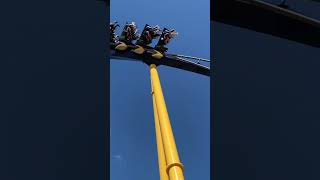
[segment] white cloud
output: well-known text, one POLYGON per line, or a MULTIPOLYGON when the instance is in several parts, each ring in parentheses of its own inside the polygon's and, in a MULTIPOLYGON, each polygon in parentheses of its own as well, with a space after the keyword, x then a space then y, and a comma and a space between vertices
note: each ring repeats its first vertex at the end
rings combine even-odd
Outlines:
POLYGON ((121 155, 113 155, 112 157, 118 160, 122 160, 123 159, 121 155))

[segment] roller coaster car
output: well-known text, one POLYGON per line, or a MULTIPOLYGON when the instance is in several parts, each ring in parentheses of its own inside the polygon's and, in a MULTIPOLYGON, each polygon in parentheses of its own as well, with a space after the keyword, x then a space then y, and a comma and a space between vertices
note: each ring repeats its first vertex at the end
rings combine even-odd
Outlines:
POLYGON ((147 46, 153 42, 151 41, 161 35, 160 31, 160 27, 158 25, 153 27, 147 24, 146 24, 141 34, 141 35, 137 41, 136 46, 132 51, 137 54, 141 54, 140 55, 146 52, 147 49, 154 49, 152 48, 153 47, 147 46))
POLYGON ((127 50, 129 46, 133 46, 135 45, 131 42, 139 38, 139 34, 136 32, 138 31, 134 22, 130 23, 126 23, 126 25, 124 27, 123 32, 122 32, 118 42, 117 43, 115 47, 116 50, 123 51, 127 50))
POLYGON ((154 49, 154 54, 153 52, 152 57, 156 58, 157 59, 161 59, 164 55, 165 57, 165 52, 169 49, 165 47, 170 41, 170 40, 178 34, 175 30, 169 30, 165 28, 164 28, 157 44, 154 49))
POLYGON ((148 25, 146 25, 142 34, 137 42, 136 48, 132 51, 136 53, 137 54, 142 54, 146 52, 156 59, 160 59, 164 57, 166 52, 169 49, 165 47, 170 41, 170 40, 178 34, 175 30, 169 30, 165 28, 164 29, 161 34, 162 35, 159 34, 160 28, 156 26, 152 28, 148 25), (158 37, 159 36, 160 36, 159 40, 155 48, 146 45, 153 43, 152 42, 152 40, 158 37))
POLYGON ((159 31, 160 33, 160 27, 158 26, 151 27, 147 23, 140 37, 138 36, 136 27, 134 23, 129 24, 127 23, 124 28, 122 33, 119 39, 119 41, 114 41, 110 42, 110 47, 118 51, 129 51, 129 50, 139 55, 145 54, 150 56, 156 59, 160 59, 164 57, 165 56, 165 52, 169 49, 164 46, 169 43, 172 38, 178 34, 175 30, 169 30, 165 28, 164 29, 160 35, 159 31), (147 45, 152 44, 152 40, 158 37, 159 36, 160 36, 159 40, 157 44, 154 48, 147 45), (138 39, 136 44, 131 43, 137 39, 138 39))

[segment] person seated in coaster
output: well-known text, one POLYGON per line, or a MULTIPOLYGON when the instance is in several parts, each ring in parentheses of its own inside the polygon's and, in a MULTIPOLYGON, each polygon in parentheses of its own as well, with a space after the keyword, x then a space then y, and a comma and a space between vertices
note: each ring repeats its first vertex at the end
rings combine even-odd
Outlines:
POLYGON ((118 41, 118 37, 115 32, 117 27, 119 27, 119 23, 118 25, 117 21, 116 21, 112 23, 110 23, 110 42, 115 43, 119 42, 118 41))
POLYGON ((133 42, 131 41, 137 40, 139 37, 138 31, 135 22, 128 23, 128 21, 124 27, 124 29, 119 39, 119 41, 123 42, 129 45, 133 45, 133 42))
POLYGON ((163 31, 158 43, 155 48, 157 50, 163 53, 167 51, 169 49, 165 47, 170 41, 172 38, 178 35, 178 31, 177 33, 174 29, 170 30, 169 30, 165 28, 163 31))
POLYGON ((152 43, 152 40, 160 36, 161 34, 161 30, 159 26, 157 25, 153 27, 148 25, 149 24, 147 24, 144 29, 140 37, 137 42, 137 45, 143 46, 145 47, 152 43))

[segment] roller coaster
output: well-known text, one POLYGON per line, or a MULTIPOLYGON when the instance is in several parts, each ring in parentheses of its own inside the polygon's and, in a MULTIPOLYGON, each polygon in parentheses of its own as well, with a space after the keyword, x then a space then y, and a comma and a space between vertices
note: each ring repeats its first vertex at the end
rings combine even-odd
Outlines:
MULTIPOLYGON (((202 58, 184 55, 174 54, 169 54, 164 52, 168 49, 162 45, 158 45, 163 43, 162 37, 165 36, 164 32, 168 29, 164 28, 162 34, 158 36, 160 36, 158 44, 153 48, 144 44, 135 44, 131 41, 134 39, 124 40, 123 39, 124 43, 120 40, 115 40, 118 36, 111 32, 110 36, 111 37, 110 46, 110 51, 111 59, 140 61, 145 63, 149 65, 154 64, 158 66, 163 65, 184 70, 196 73, 207 76, 210 76, 210 68, 202 63, 209 64, 210 60, 202 58), (144 52, 137 52, 142 50, 144 52)), ((144 36, 145 29, 150 25, 146 24, 141 36, 137 41, 138 42, 144 36)), ((123 36, 127 36, 124 33, 125 29, 122 33, 123 36)), ((148 44, 152 43, 150 41, 148 44)), ((111 26, 110 29, 112 31, 111 26)))
POLYGON ((115 34, 115 29, 120 26, 115 22, 110 24, 110 47, 111 59, 140 61, 148 65, 150 69, 151 81, 151 93, 153 101, 153 106, 155 123, 157 147, 158 151, 158 158, 160 178, 162 180, 184 180, 183 166, 180 161, 173 133, 162 90, 159 77, 157 70, 157 66, 163 65, 188 71, 206 76, 210 76, 210 68, 200 63, 210 63, 210 60, 191 56, 175 54, 169 54, 165 52, 169 49, 165 47, 173 37, 179 34, 174 30, 169 30, 164 28, 160 34, 160 27, 156 26, 153 27, 147 24, 145 26, 140 36, 137 32, 138 31, 134 22, 130 23, 127 22, 123 29, 120 37, 115 34), (155 47, 150 47, 152 40, 158 38, 159 36, 159 41, 155 47))
MULTIPOLYGON (((183 166, 180 161, 173 134, 158 74, 157 67, 162 65, 184 70, 210 77, 210 65, 205 65, 200 63, 210 63, 210 60, 192 56, 166 53, 167 48, 164 47, 165 43, 163 37, 166 29, 163 29, 162 35, 155 33, 153 38, 149 31, 149 38, 145 35, 147 24, 140 37, 135 37, 136 30, 132 28, 131 35, 127 34, 126 25, 119 39, 113 34, 113 30, 110 26, 110 51, 111 59, 136 61, 143 62, 149 66, 150 70, 153 105, 158 153, 158 158, 160 177, 161 180, 184 180, 183 170, 183 166), (160 36, 158 44, 154 47, 147 46, 152 40, 160 36), (135 44, 131 40, 137 40, 135 44), (125 37, 131 37, 129 40, 125 37)), ((213 4, 213 9, 211 9, 213 21, 243 28, 293 41, 318 48, 320 47, 320 21, 314 18, 305 15, 293 9, 285 3, 289 0, 277 4, 259 0, 216 0, 213 4)))

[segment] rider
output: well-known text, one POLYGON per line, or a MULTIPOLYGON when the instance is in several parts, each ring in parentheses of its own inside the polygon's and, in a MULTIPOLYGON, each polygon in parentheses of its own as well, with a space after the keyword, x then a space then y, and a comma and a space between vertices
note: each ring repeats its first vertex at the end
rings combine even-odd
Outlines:
POLYGON ((167 45, 173 37, 177 35, 177 32, 174 30, 170 30, 172 31, 167 30, 164 34, 163 39, 164 43, 166 44, 164 45, 167 45))
POLYGON ((116 21, 112 23, 110 23, 110 42, 116 43, 118 41, 118 37, 115 33, 117 27, 119 27, 118 22, 116 21))
POLYGON ((179 34, 173 29, 172 30, 164 29, 159 41, 155 48, 155 49, 160 51, 163 52, 167 51, 168 48, 164 47, 170 42, 171 39, 177 35, 179 34))
POLYGON ((138 41, 137 42, 138 45, 146 46, 152 43, 152 40, 156 38, 161 35, 160 31, 160 27, 157 25, 153 27, 148 25, 146 25, 146 26, 138 41))
POLYGON ((121 38, 120 36, 120 41, 122 41, 126 43, 127 44, 133 44, 132 41, 138 39, 139 35, 137 32, 138 31, 134 21, 130 23, 126 23, 126 24, 122 33, 121 38))

